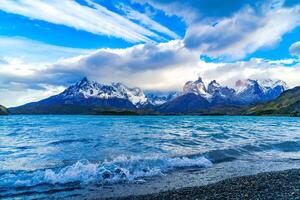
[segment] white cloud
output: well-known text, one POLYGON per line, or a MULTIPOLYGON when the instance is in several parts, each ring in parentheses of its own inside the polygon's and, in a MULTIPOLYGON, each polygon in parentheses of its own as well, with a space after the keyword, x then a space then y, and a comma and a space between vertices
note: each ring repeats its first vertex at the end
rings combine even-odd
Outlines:
POLYGON ((9 65, 4 63, 0 65, 1 89, 2 104, 10 106, 25 103, 34 100, 38 100, 59 91, 63 88, 79 80, 85 76, 103 83, 122 82, 130 86, 135 86, 140 87, 145 90, 156 90, 161 91, 176 90, 181 91, 183 84, 189 80, 195 80, 200 74, 207 83, 214 79, 225 85, 233 86, 234 82, 239 79, 253 78, 254 79, 262 79, 267 78, 284 80, 292 87, 300 84, 299 78, 300 74, 300 63, 290 67, 284 65, 290 64, 291 60, 269 60, 254 58, 248 61, 242 61, 231 63, 207 63, 199 59, 199 52, 185 48, 182 40, 175 40, 157 45, 143 44, 124 49, 100 49, 89 54, 61 60, 52 64, 43 65, 38 67, 33 65, 15 61, 9 61, 9 65), (51 88, 49 93, 45 92, 51 88))
POLYGON ((240 59, 262 48, 271 48, 280 42, 283 35, 300 25, 300 7, 299 3, 291 4, 287 5, 287 1, 283 0, 269 0, 263 1, 255 0, 233 1, 227 4, 220 0, 188 0, 184 1, 178 0, 164 0, 166 1, 152 0, 148 1, 142 0, 132 0, 142 4, 150 4, 156 8, 164 11, 169 15, 175 15, 181 17, 186 23, 188 27, 185 35, 184 42, 187 48, 196 49, 202 54, 215 58, 220 58, 233 60, 240 59))
POLYGON ((177 34, 173 32, 164 26, 151 19, 150 17, 145 14, 139 12, 124 4, 119 4, 117 7, 125 13, 127 18, 131 19, 132 20, 136 20, 141 24, 145 26, 154 31, 156 31, 162 33, 163 33, 174 39, 176 39, 180 38, 177 34))
POLYGON ((300 57, 300 41, 298 42, 296 42, 291 45, 289 49, 291 55, 297 56, 300 57))
POLYGON ((216 63, 208 67, 204 62, 202 68, 198 70, 200 74, 207 82, 214 79, 225 85, 232 87, 234 87, 235 81, 241 79, 248 79, 246 78, 255 79, 267 79, 282 80, 286 82, 290 88, 300 85, 300 81, 298 77, 300 76, 300 63, 297 64, 292 67, 288 67, 278 62, 259 58, 253 58, 248 61, 242 61, 231 63, 216 63))
POLYGON ((138 86, 144 89, 152 89, 167 90, 171 88, 175 88, 183 83, 186 79, 185 72, 190 73, 190 71, 186 68, 193 68, 195 64, 199 61, 199 56, 197 52, 193 52, 185 48, 181 40, 175 40, 169 42, 156 45, 150 44, 142 44, 132 47, 124 49, 100 49, 96 52, 88 55, 65 60, 57 63, 48 68, 44 74, 58 74, 59 78, 54 78, 53 81, 67 79, 66 82, 68 82, 80 79, 82 76, 86 76, 104 83, 109 83, 113 81, 118 81, 123 82, 131 86, 138 86), (182 68, 182 73, 176 74, 172 72, 174 68, 182 68), (170 80, 169 76, 174 76, 174 80, 170 80), (175 80, 177 81, 176 86, 174 87, 175 80))
POLYGON ((155 33, 109 10, 104 7, 89 0, 86 2, 92 7, 84 6, 72 0, 63 1, 59 0, 36 1, 24 0, 1 0, 0 9, 6 12, 26 16, 32 19, 44 20, 51 23, 64 25, 96 34, 101 35, 113 36, 124 39, 131 42, 149 42, 153 40, 153 38, 160 39, 162 38, 155 33))
POLYGON ((240 11, 231 17, 221 20, 214 26, 201 23, 190 26, 186 34, 185 41, 186 47, 200 50, 202 53, 215 58, 220 57, 227 57, 231 59, 238 59, 243 58, 259 49, 264 48, 271 47, 280 42, 283 35, 300 25, 300 6, 296 7, 290 8, 270 9, 268 8, 263 9, 261 13, 258 13, 250 7, 248 7, 240 11))

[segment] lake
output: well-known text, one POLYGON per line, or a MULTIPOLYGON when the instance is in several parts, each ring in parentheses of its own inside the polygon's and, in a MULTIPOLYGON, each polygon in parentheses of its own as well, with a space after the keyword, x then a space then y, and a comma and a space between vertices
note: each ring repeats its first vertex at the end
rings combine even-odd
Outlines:
POLYGON ((229 177, 268 171, 296 168, 300 163, 300 118, 280 117, 197 116, 96 116, 16 115, 16 116, 0 116, 0 198, 45 198, 50 196, 59 198, 64 197, 80 198, 94 196, 101 197, 120 196, 126 194, 142 194, 146 192, 159 191, 174 188, 205 184, 229 177))

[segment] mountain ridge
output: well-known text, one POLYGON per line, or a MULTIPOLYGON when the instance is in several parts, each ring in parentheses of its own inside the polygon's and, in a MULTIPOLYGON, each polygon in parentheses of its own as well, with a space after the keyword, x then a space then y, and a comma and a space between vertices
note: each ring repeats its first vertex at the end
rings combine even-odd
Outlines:
POLYGON ((287 88, 286 84, 282 81, 263 80, 261 81, 248 79, 243 81, 239 80, 236 84, 238 89, 231 88, 221 85, 215 80, 211 81, 206 87, 201 77, 194 81, 188 81, 183 87, 182 92, 174 92, 159 96, 152 93, 145 94, 141 89, 136 87, 131 88, 121 83, 101 84, 95 81, 91 81, 85 78, 70 86, 61 93, 39 101, 30 103, 17 107, 8 109, 13 114, 98 114, 106 111, 119 112, 123 112, 128 111, 132 112, 158 114, 189 114, 224 113, 232 113, 232 110, 239 110, 239 107, 247 106, 253 104, 272 100, 281 94, 287 88))
POLYGON ((284 91, 279 97, 271 101, 261 104, 256 105, 248 109, 245 114, 248 115, 281 115, 296 116, 300 116, 300 86, 299 86, 292 89, 284 91))

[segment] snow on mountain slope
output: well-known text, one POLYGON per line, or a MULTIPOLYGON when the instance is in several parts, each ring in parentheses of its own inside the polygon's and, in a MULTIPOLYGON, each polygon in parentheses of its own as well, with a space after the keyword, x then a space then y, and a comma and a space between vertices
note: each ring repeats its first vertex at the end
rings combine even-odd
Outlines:
POLYGON ((213 96, 213 97, 217 96, 225 98, 233 98, 233 97, 235 94, 235 90, 227 87, 225 86, 221 86, 218 82, 217 84, 216 80, 214 80, 210 82, 207 88, 207 92, 213 96))
POLYGON ((203 82, 201 77, 199 77, 198 80, 194 81, 190 81, 186 82, 186 83, 183 88, 183 92, 184 94, 193 93, 197 95, 199 95, 207 99, 210 99, 212 95, 207 92, 205 84, 203 82))
POLYGON ((61 95, 65 99, 69 98, 80 97, 87 98, 85 99, 92 97, 102 99, 110 99, 114 98, 125 99, 129 100, 133 105, 138 106, 143 105, 147 103, 147 99, 142 90, 138 88, 130 88, 120 83, 113 83, 110 85, 104 85, 99 83, 95 81, 91 81, 86 78, 85 78, 80 81, 66 89, 61 95))
POLYGON ((261 86, 265 93, 266 92, 269 90, 275 89, 277 87, 281 88, 282 91, 289 89, 288 88, 287 84, 283 81, 279 80, 274 81, 276 80, 267 79, 263 79, 265 80, 258 80, 258 82, 261 86))
POLYGON ((236 83, 236 93, 239 98, 243 101, 251 103, 251 102, 266 101, 271 100, 279 96, 282 92, 289 88, 288 87, 286 83, 280 80, 275 81, 273 80, 268 79, 260 80, 254 80, 248 79, 246 80, 238 80, 236 83))
POLYGON ((286 84, 282 81, 263 80, 259 81, 250 79, 242 81, 240 80, 236 82, 237 90, 221 85, 215 81, 210 82, 207 87, 200 77, 195 81, 190 81, 185 84, 182 92, 176 92, 160 94, 156 93, 147 93, 147 96, 140 88, 130 88, 120 83, 105 84, 101 84, 95 81, 91 81, 85 78, 69 87, 63 92, 40 101, 27 104, 14 108, 16 113, 35 113, 42 114, 47 113, 51 114, 62 113, 94 113, 94 107, 100 110, 121 109, 125 109, 129 110, 138 108, 141 109, 158 109, 159 111, 187 113, 194 112, 194 109, 210 109, 216 106, 227 107, 225 106, 247 105, 258 102, 271 100, 276 98, 287 88, 286 84))
POLYGON ((269 79, 265 80, 253 80, 249 79, 236 81, 236 85, 235 89, 220 85, 217 81, 214 80, 209 83, 207 87, 205 85, 200 76, 197 81, 188 81, 184 86, 182 95, 192 93, 200 96, 206 99, 211 103, 238 103, 247 104, 254 103, 262 101, 266 101, 274 99, 279 96, 282 92, 288 88, 285 82, 279 80, 275 81, 269 79))

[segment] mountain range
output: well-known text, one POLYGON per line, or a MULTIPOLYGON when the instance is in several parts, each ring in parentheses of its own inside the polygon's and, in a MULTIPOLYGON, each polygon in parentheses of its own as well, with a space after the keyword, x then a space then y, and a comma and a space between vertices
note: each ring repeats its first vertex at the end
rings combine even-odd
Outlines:
POLYGON ((247 110, 248 111, 244 114, 251 115, 281 115, 296 116, 300 116, 300 87, 295 87, 295 88, 285 91, 277 98, 271 101, 264 103, 256 105, 247 110))
POLYGON ((281 81, 265 80, 253 80, 249 79, 236 81, 235 88, 231 88, 221 85, 215 79, 206 86, 200 77, 195 81, 188 81, 183 87, 182 92, 172 92, 161 95, 149 92, 145 94, 139 87, 131 88, 121 83, 103 84, 83 78, 82 80, 70 86, 61 93, 39 101, 30 103, 17 107, 9 108, 9 112, 13 114, 101 114, 105 112, 121 112, 128 111, 149 114, 212 114, 216 113, 233 114, 240 111, 243 108, 250 105, 267 102, 275 99, 284 91, 288 88, 285 82, 281 81))
MULTIPOLYGON (((203 114, 215 112, 219 112, 224 113, 225 110, 232 111, 242 107, 258 103, 269 101, 274 99, 280 95, 284 91, 288 88, 285 82, 281 81, 263 80, 261 81, 248 79, 246 80, 238 80, 235 85, 235 88, 230 88, 226 86, 222 86, 214 80, 212 81, 206 86, 200 77, 195 81, 189 81, 184 85, 182 94, 177 96, 177 98, 167 102, 158 107, 159 111, 163 113, 167 113, 172 114, 179 113, 186 114, 188 113, 203 114)), ((230 112, 227 114, 231 114, 230 112)))

